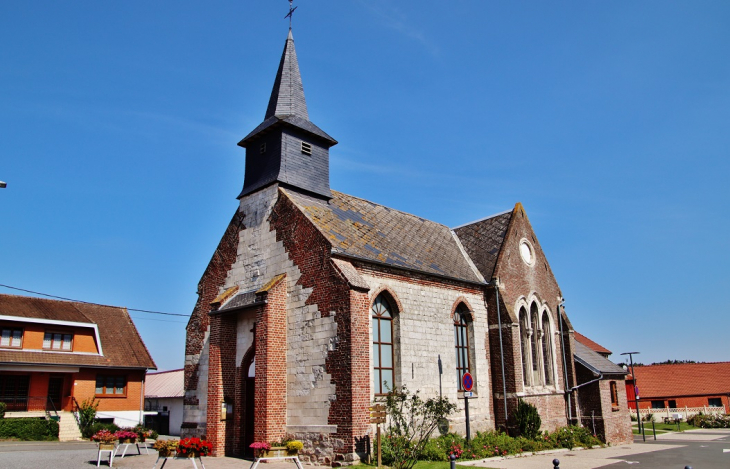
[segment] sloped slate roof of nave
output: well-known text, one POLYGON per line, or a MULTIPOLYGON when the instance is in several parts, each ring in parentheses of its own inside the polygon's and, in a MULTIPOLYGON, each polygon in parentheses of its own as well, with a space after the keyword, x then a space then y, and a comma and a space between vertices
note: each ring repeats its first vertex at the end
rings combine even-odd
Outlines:
POLYGON ((513 214, 513 209, 489 217, 454 228, 454 231, 476 266, 488 281, 492 277, 503 242, 513 214))
POLYGON ((577 361, 585 366, 592 371, 600 373, 618 375, 627 375, 626 371, 622 368, 576 340, 574 356, 577 361))
POLYGON ((474 269, 449 228, 444 225, 337 191, 332 191, 333 198, 328 201, 312 197, 290 190, 282 189, 283 193, 298 206, 332 245, 332 252, 365 260, 473 283, 485 283, 482 277, 474 269))

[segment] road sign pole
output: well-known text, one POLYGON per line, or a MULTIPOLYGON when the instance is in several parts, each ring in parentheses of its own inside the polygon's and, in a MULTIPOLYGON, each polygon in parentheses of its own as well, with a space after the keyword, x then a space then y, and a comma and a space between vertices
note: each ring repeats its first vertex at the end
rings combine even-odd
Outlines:
POLYGON ((469 399, 465 394, 464 401, 465 408, 466 426, 466 440, 467 444, 469 443, 470 439, 470 428, 469 407, 469 399))
POLYGON ((377 428, 377 445, 378 449, 377 464, 378 469, 382 468, 381 467, 381 433, 380 426, 378 423, 377 428))

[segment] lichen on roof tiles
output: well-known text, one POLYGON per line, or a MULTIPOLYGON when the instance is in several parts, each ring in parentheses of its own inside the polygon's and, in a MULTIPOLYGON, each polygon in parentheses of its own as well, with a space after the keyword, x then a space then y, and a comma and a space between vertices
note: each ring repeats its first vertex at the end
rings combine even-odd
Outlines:
POLYGON ((305 195, 290 189, 280 190, 295 204, 333 246, 333 252, 357 258, 475 283, 484 283, 471 268, 469 262, 446 226, 429 220, 332 190, 333 198, 329 201, 305 195))

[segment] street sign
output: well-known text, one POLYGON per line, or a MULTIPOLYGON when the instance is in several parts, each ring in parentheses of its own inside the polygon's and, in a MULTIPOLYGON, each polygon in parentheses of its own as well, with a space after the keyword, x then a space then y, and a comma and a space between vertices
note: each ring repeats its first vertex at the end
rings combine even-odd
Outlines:
POLYGON ((467 391, 471 391, 473 387, 474 382, 470 372, 465 372, 462 378, 462 385, 464 390, 467 391))
POLYGON ((375 405, 370 407, 370 424, 377 424, 386 423, 387 413, 384 405, 380 404, 375 405))
POLYGON ((469 391, 465 391, 464 393, 464 397, 469 398, 473 398, 474 396, 474 392, 469 391))

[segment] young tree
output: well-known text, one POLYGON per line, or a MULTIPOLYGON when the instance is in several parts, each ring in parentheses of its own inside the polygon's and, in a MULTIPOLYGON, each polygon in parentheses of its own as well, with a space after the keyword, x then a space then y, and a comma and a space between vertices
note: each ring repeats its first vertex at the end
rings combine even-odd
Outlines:
POLYGON ((441 397, 424 400, 419 396, 419 391, 412 393, 404 386, 392 391, 383 398, 382 402, 385 406, 387 414, 386 433, 386 447, 388 451, 387 458, 393 469, 412 469, 425 446, 441 419, 445 418, 455 411, 456 405, 452 403, 446 398, 441 397))

